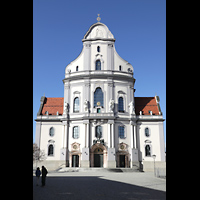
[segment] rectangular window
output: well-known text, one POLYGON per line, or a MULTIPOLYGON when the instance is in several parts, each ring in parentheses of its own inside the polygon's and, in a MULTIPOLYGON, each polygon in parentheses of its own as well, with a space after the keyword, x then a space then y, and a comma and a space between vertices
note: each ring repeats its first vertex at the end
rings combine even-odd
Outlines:
POLYGON ((101 109, 99 108, 97 108, 97 113, 101 113, 101 109))
POLYGON ((101 88, 99 87, 97 88, 96 89, 94 93, 94 107, 99 106, 103 107, 103 102, 104 104, 103 99, 103 93, 101 88))
POLYGON ((124 105, 123 98, 121 97, 119 97, 118 102, 118 111, 120 112, 124 112, 124 105))
POLYGON ((78 139, 79 137, 79 130, 78 126, 74 126, 76 127, 73 127, 73 137, 74 139, 78 139))
POLYGON ((122 140, 123 139, 125 138, 124 127, 125 126, 120 126, 118 128, 119 136, 122 140))
POLYGON ((74 100, 74 106, 73 111, 75 112, 79 112, 79 98, 77 96, 74 100))

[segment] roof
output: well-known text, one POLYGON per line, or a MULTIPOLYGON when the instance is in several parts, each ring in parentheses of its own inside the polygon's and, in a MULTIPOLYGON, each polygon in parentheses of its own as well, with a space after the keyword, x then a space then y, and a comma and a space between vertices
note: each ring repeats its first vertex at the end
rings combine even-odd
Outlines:
POLYGON ((85 42, 83 41, 88 41, 101 40, 99 39, 103 40, 110 41, 115 41, 113 34, 111 32, 106 25, 100 22, 98 22, 96 23, 91 25, 89 29, 85 35, 84 36, 83 40, 81 41, 85 42))
POLYGON ((61 115, 63 114, 63 105, 64 99, 63 97, 51 98, 53 97, 49 98, 51 97, 46 98, 45 96, 45 98, 42 110, 42 115, 45 115, 45 112, 48 111, 48 114, 51 115, 57 115, 57 111, 58 111, 60 116, 61 115))
POLYGON ((157 103, 155 97, 135 97, 135 109, 136 115, 139 115, 139 112, 142 111, 143 111, 142 115, 150 115, 149 111, 152 111, 152 114, 155 115, 159 115, 159 111, 157 103))
MULTIPOLYGON (((139 115, 139 111, 143 111, 142 115, 150 115, 149 111, 152 111, 153 115, 159 115, 159 110, 157 102, 155 97, 135 97, 135 109, 136 115, 139 115)), ((49 97, 45 97, 45 98, 41 114, 45 116, 45 112, 48 111, 48 114, 51 115, 57 115, 57 110, 61 116, 63 113, 63 108, 64 98, 62 97, 55 98, 49 97)))

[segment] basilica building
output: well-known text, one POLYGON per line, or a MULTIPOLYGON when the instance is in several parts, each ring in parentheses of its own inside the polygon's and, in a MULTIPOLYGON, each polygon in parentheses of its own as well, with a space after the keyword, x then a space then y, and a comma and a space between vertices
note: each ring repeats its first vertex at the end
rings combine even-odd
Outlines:
POLYGON ((83 47, 79 56, 66 66, 63 82, 64 88, 64 97, 57 97, 53 98, 42 96, 40 102, 40 106, 36 120, 36 130, 35 141, 39 148, 45 152, 46 158, 42 163, 46 165, 48 169, 55 169, 61 167, 73 167, 88 168, 92 167, 107 168, 121 168, 148 169, 152 168, 154 159, 157 165, 162 166, 165 161, 163 118, 159 102, 160 100, 158 96, 150 97, 135 97, 134 92, 135 92, 134 85, 135 82, 133 66, 128 62, 119 56, 115 48, 115 39, 113 35, 106 25, 98 21, 98 22, 92 25, 82 39, 83 47))

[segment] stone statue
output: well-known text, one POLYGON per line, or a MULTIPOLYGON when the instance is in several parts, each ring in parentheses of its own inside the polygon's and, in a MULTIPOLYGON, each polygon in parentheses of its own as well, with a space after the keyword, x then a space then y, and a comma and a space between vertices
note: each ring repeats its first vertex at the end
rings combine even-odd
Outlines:
POLYGON ((102 127, 101 126, 97 126, 96 129, 96 137, 99 141, 102 136, 102 127))
POLYGON ((88 102, 85 98, 84 105, 84 110, 85 112, 88 111, 88 102))
POLYGON ((129 110, 130 114, 136 115, 135 114, 135 110, 133 101, 130 102, 128 108, 129 106, 129 110))
POLYGON ((64 114, 68 114, 69 112, 69 104, 65 102, 65 107, 63 115, 64 114))
POLYGON ((114 110, 114 100, 112 99, 110 99, 109 104, 109 112, 113 112, 114 110))

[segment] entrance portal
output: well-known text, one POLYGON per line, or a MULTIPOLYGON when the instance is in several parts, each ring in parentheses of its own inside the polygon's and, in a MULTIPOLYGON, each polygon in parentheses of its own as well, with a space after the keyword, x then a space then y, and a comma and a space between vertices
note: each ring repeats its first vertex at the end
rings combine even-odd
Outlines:
POLYGON ((103 154, 94 154, 94 167, 103 167, 103 154))
POLYGON ((79 156, 77 155, 72 155, 72 167, 79 167, 79 156))
POLYGON ((125 168, 125 155, 120 155, 119 158, 119 167, 125 168))
POLYGON ((92 146, 90 150, 90 167, 99 167, 106 168, 107 166, 107 150, 105 146, 98 141, 97 142, 97 143, 92 146))

